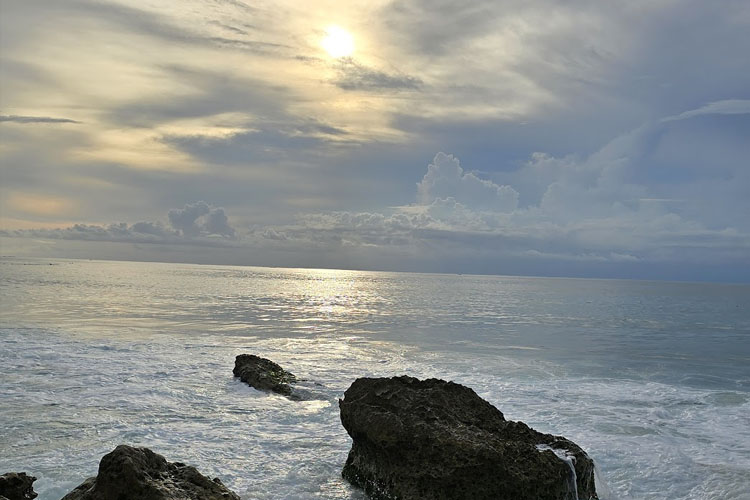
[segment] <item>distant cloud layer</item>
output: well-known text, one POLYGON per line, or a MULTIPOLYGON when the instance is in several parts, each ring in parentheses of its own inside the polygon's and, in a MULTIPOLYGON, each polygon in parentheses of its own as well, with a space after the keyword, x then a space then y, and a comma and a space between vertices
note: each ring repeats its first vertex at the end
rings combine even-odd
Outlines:
POLYGON ((180 209, 170 209, 167 215, 171 228, 167 227, 159 221, 142 221, 131 224, 122 222, 105 225, 85 224, 75 224, 69 227, 52 229, 30 229, 10 231, 0 231, 0 235, 7 236, 35 237, 72 240, 141 243, 167 243, 204 245, 209 244, 224 245, 226 241, 235 238, 235 230, 230 226, 223 208, 212 206, 202 201, 186 205, 180 209), (215 236, 223 237, 218 240, 215 236))
POLYGON ((75 120, 64 118, 59 118, 39 116, 28 116, 6 115, 0 115, 0 122, 5 122, 26 124, 35 123, 69 123, 76 124, 81 122, 75 120))
MULTIPOLYGON (((653 157, 663 157, 672 141, 671 135, 684 133, 682 122, 725 112, 708 106, 695 113, 682 113, 680 120, 657 120, 616 138, 586 158, 560 157, 536 152, 517 170, 495 175, 497 182, 464 169, 455 156, 440 152, 432 159, 413 193, 414 202, 378 212, 335 211, 299 213, 293 223, 249 227, 240 232, 230 225, 224 209, 200 201, 167 211, 168 227, 159 222, 118 223, 106 226, 76 225, 66 229, 23 231, 5 234, 67 239, 152 243, 179 243, 253 249, 253 256, 271 264, 298 262, 294 259, 279 262, 280 256, 324 252, 332 259, 346 255, 365 267, 368 260, 434 271, 447 264, 450 269, 524 271, 540 266, 548 270, 554 262, 592 275, 603 265, 611 275, 619 269, 632 273, 655 266, 706 266, 712 274, 716 262, 743 267, 750 264, 750 224, 742 214, 750 212, 750 201, 743 195, 748 173, 744 165, 727 160, 704 169, 702 161, 678 163, 679 169, 701 169, 701 174, 678 185, 655 186, 650 180, 653 157), (725 201, 712 198, 711 190, 731 194, 730 184, 740 183, 735 195, 725 201), (726 202, 726 208, 714 213, 695 207, 696 200, 714 205, 726 202), (731 207, 739 210, 731 217, 726 216, 731 207), (717 181, 727 185, 707 188, 717 181)), ((713 127, 711 120, 703 126, 713 127)))

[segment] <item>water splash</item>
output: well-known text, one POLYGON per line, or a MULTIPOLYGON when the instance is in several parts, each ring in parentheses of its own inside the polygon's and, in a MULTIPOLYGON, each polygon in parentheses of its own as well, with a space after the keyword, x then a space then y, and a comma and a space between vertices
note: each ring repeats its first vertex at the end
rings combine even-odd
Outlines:
POLYGON ((573 496, 573 500, 579 500, 577 489, 577 475, 575 469, 575 456, 567 450, 553 448, 544 444, 540 444, 536 446, 539 451, 551 451, 560 459, 567 464, 571 472, 568 485, 569 491, 573 496))

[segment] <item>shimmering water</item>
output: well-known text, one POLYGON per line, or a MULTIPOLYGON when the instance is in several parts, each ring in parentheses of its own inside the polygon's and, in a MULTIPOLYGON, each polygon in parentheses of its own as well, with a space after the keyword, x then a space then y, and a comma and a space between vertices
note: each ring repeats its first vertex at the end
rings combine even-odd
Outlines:
POLYGON ((562 434, 578 443, 595 459, 613 499, 750 499, 750 286, 626 281, 463 276, 111 262, 0 260, 0 471, 23 470, 36 475, 41 500, 57 499, 96 471, 100 457, 121 442, 147 446, 173 460, 193 464, 206 474, 217 476, 246 499, 309 498, 362 499, 339 475, 351 442, 339 422, 337 399, 356 377, 403 374, 450 379, 472 387, 512 419, 523 420, 540 431, 562 434), (270 357, 296 374, 321 383, 318 401, 296 402, 258 392, 232 379, 233 357, 244 352, 270 357))

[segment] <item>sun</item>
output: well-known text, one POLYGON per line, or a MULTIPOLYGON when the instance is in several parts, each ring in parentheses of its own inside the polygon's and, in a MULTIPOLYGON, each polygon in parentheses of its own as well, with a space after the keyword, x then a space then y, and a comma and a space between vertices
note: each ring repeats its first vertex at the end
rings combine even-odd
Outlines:
POLYGON ((331 57, 336 58, 349 57, 354 51, 354 41, 352 35, 346 30, 333 24, 326 29, 326 35, 321 44, 331 57))

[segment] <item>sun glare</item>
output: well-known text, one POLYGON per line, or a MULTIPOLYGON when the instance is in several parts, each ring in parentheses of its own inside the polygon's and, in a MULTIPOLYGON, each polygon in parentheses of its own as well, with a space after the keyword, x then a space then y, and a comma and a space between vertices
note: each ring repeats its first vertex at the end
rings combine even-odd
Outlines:
POLYGON ((338 58, 350 56, 354 50, 354 41, 352 35, 344 29, 338 26, 333 25, 328 27, 326 30, 326 35, 321 44, 331 57, 338 58))

